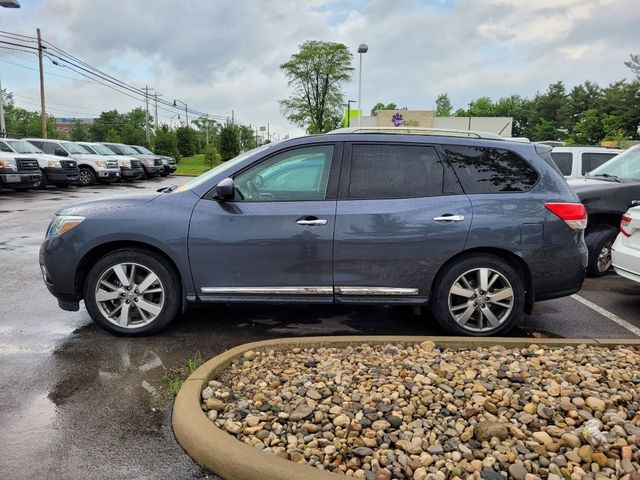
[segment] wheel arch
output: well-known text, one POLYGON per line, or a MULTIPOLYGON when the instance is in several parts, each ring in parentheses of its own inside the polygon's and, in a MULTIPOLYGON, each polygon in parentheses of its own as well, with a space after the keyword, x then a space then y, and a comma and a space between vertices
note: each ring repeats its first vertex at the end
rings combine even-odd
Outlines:
POLYGON ((588 222, 586 231, 587 233, 597 229, 603 226, 609 226, 614 228, 619 229, 622 213, 616 212, 599 212, 601 213, 591 214, 588 217, 588 222))
POLYGON ((145 242, 126 240, 117 240, 104 243, 97 246, 86 252, 78 264, 75 275, 74 284, 74 290, 79 299, 83 297, 84 285, 89 271, 92 265, 107 254, 120 249, 132 249, 150 252, 161 257, 170 264, 176 273, 179 284, 179 289, 182 293, 182 309, 184 310, 186 303, 185 279, 184 279, 180 269, 174 260, 163 250, 155 246, 145 242))
POLYGON ((465 250, 448 259, 438 270, 432 282, 430 292, 430 298, 433 296, 436 285, 452 263, 462 258, 467 258, 485 254, 493 255, 509 263, 517 272, 523 281, 525 292, 525 301, 524 310, 526 314, 531 314, 535 300, 532 277, 530 269, 524 260, 516 254, 508 250, 492 247, 478 247, 471 249, 465 250))

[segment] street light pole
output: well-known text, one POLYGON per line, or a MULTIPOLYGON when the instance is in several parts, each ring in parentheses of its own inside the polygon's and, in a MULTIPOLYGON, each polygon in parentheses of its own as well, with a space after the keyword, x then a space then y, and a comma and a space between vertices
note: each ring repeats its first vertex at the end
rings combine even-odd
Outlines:
POLYGON ((358 116, 358 126, 360 126, 360 119, 362 115, 361 92, 362 94, 362 55, 368 51, 368 46, 363 43, 358 47, 359 59, 359 74, 358 97, 358 106, 360 113, 358 116))
POLYGON ((41 112, 42 134, 42 138, 47 139, 47 125, 45 105, 45 99, 43 67, 43 49, 40 30, 38 27, 37 32, 38 51, 39 63, 40 90, 41 104, 41 112))
POLYGON ((180 100, 174 99, 173 104, 174 107, 177 107, 177 102, 179 102, 183 104, 185 108, 185 112, 186 124, 187 128, 189 125, 188 112, 188 108, 186 103, 180 100))

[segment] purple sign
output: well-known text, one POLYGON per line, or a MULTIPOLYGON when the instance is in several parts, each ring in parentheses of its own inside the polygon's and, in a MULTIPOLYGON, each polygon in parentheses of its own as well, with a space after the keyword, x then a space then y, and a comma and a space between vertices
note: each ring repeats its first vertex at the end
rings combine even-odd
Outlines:
POLYGON ((395 127, 399 127, 404 125, 404 120, 403 115, 399 113, 396 113, 392 115, 392 122, 395 127))

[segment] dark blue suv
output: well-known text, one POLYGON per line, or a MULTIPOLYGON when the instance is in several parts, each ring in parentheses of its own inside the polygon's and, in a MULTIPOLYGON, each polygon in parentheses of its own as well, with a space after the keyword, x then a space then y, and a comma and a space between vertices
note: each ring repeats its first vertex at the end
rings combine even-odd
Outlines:
POLYGON ((61 209, 51 222, 39 256, 44 280, 63 310, 77 310, 82 299, 95 322, 113 332, 130 335, 152 334, 169 324, 179 311, 194 302, 300 302, 429 306, 433 318, 449 331, 460 334, 481 335, 506 333, 536 301, 569 295, 581 289, 587 257, 583 234, 587 219, 585 210, 553 163, 547 147, 469 132, 405 130, 343 129, 326 135, 306 137, 263 146, 222 164, 179 188, 175 186, 153 193, 85 202, 61 209))

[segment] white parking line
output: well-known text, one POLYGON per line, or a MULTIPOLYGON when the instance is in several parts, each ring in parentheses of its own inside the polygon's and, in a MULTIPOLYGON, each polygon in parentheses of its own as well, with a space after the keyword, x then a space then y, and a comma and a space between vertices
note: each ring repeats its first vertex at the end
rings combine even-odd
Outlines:
POLYGON ((624 320, 619 317, 613 313, 586 299, 579 295, 575 294, 570 296, 571 298, 594 310, 607 318, 617 324, 631 332, 636 336, 640 337, 640 328, 639 328, 624 320))

